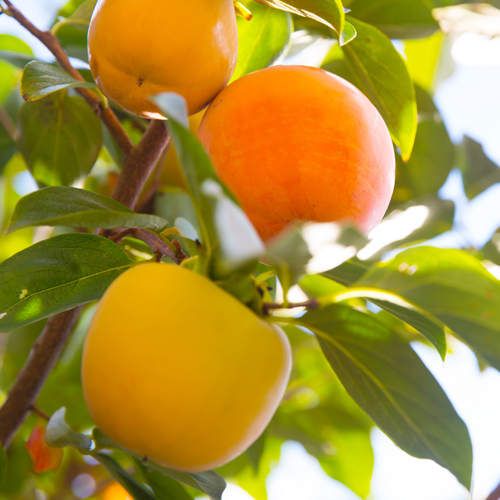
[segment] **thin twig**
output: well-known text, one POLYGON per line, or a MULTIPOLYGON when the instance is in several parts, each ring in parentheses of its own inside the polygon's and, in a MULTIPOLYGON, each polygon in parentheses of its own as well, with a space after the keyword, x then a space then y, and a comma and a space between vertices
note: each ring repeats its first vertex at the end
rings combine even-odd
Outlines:
POLYGON ((141 240, 149 246, 155 255, 159 256, 160 260, 164 255, 177 264, 179 264, 188 257, 184 252, 176 239, 172 242, 162 239, 152 232, 144 229, 134 228, 135 229, 129 228, 109 237, 110 240, 117 242, 128 236, 141 240))
POLYGON ((301 307, 309 309, 317 309, 319 306, 319 301, 316 299, 311 299, 306 301, 298 303, 279 304, 277 303, 263 303, 262 306, 264 314, 269 314, 271 310, 291 309, 301 307))
MULTIPOLYGON (((10 0, 3 0, 8 7, 7 12, 25 28, 48 48, 62 68, 78 81, 85 81, 82 75, 71 64, 67 55, 64 51, 57 38, 49 31, 43 31, 39 29, 30 21, 14 6, 10 0)), ((109 130, 125 157, 131 152, 133 145, 131 140, 125 131, 117 117, 109 107, 103 107, 100 97, 90 90, 85 88, 76 88, 77 92, 91 105, 97 115, 109 130)))
POLYGON ((48 422, 50 420, 50 416, 48 415, 38 408, 36 406, 32 405, 31 407, 31 411, 35 413, 44 420, 48 422))
POLYGON ((16 127, 14 123, 10 117, 2 106, 0 106, 0 126, 2 126, 5 130, 11 139, 14 141, 16 140, 16 127))

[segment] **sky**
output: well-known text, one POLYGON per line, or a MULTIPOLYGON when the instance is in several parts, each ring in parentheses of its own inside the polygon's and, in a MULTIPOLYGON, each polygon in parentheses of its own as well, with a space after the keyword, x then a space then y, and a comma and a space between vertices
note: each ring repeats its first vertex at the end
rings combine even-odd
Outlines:
MULTIPOLYGON (((420 344, 413 346, 447 393, 458 412, 467 424, 472 437, 474 453, 474 480, 472 500, 484 500, 500 481, 500 397, 500 373, 490 368, 481 373, 474 356, 468 348, 456 341, 453 354, 443 363, 436 352, 420 344)), ((457 65, 455 72, 437 88, 435 100, 453 140, 459 142, 465 133, 481 143, 492 160, 500 164, 500 41, 472 35, 464 35, 454 42, 452 53, 457 65)), ((380 431, 374 430, 372 436, 376 459, 370 500, 468 500, 468 495, 449 472, 430 461, 412 458, 400 450, 380 431)), ((295 443, 286 443, 283 448, 281 461, 268 478, 269 500, 354 500, 358 498, 343 486, 325 475, 316 460, 307 454, 301 446, 295 443)), ((445 198, 453 199, 457 205, 457 219, 461 230, 437 239, 435 243, 440 246, 451 246, 467 241, 481 247, 500 225, 500 185, 495 185, 471 202, 466 200, 459 176, 453 173, 440 193, 445 198)), ((63 1, 49 0, 16 0, 15 4, 40 27, 46 27, 63 1)), ((24 38, 35 50, 37 58, 49 58, 47 51, 28 34, 5 16, 0 16, 0 33, 9 33, 24 38)), ((251 500, 250 496, 235 486, 230 486, 224 495, 224 500, 251 500)), ((319 56, 311 52, 303 62, 313 64, 319 56)))

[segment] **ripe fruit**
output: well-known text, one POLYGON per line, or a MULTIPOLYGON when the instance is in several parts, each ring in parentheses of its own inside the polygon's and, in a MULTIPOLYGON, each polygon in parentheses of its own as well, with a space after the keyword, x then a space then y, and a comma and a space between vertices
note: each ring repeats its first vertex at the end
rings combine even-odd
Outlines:
POLYGON ((392 194, 395 177, 395 156, 388 129, 378 111, 360 91, 343 79, 321 69, 301 66, 276 66, 247 75, 229 85, 214 100, 204 116, 198 135, 212 159, 217 173, 237 197, 262 238, 266 240, 276 235, 294 222, 303 221, 327 222, 344 220, 354 224, 366 234, 383 218, 392 194))
POLYGON ((110 485, 106 487, 101 496, 102 500, 133 500, 127 492, 119 483, 114 482, 110 484, 110 485))
POLYGON ((187 100, 189 113, 193 114, 204 108, 224 87, 230 79, 235 68, 237 56, 237 25, 232 0, 118 0, 98 0, 90 23, 88 39, 89 64, 96 83, 107 97, 128 112, 147 118, 163 118, 158 109, 148 98, 154 94, 171 91, 181 94, 187 100))
POLYGON ((233 459, 253 443, 266 427, 278 406, 287 384, 291 363, 290 346, 284 333, 278 328, 263 321, 246 307, 206 278, 186 269, 172 265, 148 263, 136 266, 119 276, 107 290, 98 307, 86 338, 83 357, 82 378, 85 399, 96 424, 114 441, 169 468, 195 472, 217 467, 233 459))

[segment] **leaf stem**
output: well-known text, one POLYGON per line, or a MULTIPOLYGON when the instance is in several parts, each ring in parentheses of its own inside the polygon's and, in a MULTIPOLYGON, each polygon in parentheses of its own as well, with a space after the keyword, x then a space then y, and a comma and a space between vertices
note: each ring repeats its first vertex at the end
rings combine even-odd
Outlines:
POLYGON ((320 305, 319 299, 313 298, 315 299, 310 299, 306 301, 298 303, 292 303, 290 302, 286 304, 285 303, 281 304, 277 303, 263 303, 262 305, 263 313, 268 316, 272 310, 292 309, 300 307, 303 307, 307 309, 317 309, 320 305))

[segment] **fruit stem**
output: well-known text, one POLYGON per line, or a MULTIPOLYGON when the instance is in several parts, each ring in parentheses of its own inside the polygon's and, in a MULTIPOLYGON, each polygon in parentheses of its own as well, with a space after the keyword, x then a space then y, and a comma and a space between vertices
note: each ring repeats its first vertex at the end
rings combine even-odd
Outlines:
POLYGON ((248 21, 249 21, 253 18, 252 14, 249 9, 248 9, 243 5, 240 2, 233 0, 234 7, 235 9, 236 15, 241 17, 248 21))

